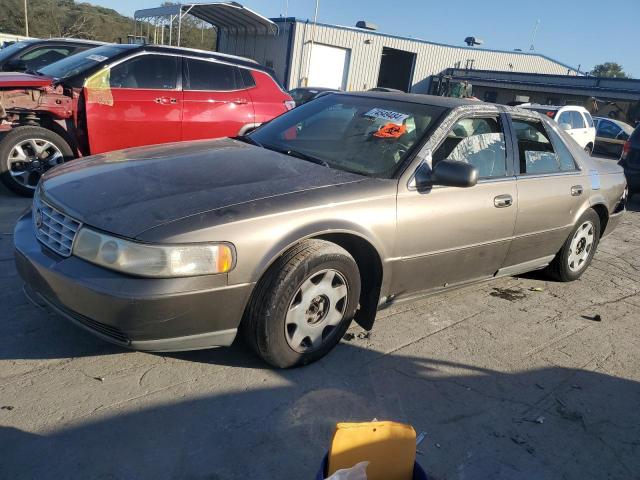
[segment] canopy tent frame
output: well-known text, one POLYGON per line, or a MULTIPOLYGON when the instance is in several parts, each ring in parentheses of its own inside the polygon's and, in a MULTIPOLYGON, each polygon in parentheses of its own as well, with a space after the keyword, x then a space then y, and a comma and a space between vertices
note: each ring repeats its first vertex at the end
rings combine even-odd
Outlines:
POLYGON ((134 13, 134 38, 136 38, 138 21, 141 23, 139 34, 143 35, 143 23, 147 22, 147 38, 149 38, 149 29, 151 24, 155 25, 156 31, 159 25, 162 25, 162 39, 160 43, 164 43, 164 27, 168 25, 169 35, 169 46, 173 41, 172 34, 174 23, 177 19, 177 31, 176 46, 180 46, 182 34, 182 20, 187 14, 197 18, 203 22, 211 25, 218 30, 233 30, 237 40, 239 34, 246 35, 250 31, 256 35, 278 35, 278 29, 277 24, 236 2, 211 2, 209 3, 195 3, 167 5, 153 8, 138 10, 134 13))

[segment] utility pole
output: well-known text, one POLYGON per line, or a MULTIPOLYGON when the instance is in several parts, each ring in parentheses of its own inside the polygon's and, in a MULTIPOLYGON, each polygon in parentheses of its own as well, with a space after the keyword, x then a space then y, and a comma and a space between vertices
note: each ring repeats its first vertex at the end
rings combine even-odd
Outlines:
POLYGON ((314 44, 314 39, 319 7, 319 0, 316 0, 314 18, 311 31, 311 35, 310 46, 306 64, 305 86, 308 86, 308 79, 310 71, 310 65, 312 52, 314 44))
POLYGON ((28 20, 27 1, 28 0, 24 0, 24 5, 25 25, 25 36, 29 38, 28 20))

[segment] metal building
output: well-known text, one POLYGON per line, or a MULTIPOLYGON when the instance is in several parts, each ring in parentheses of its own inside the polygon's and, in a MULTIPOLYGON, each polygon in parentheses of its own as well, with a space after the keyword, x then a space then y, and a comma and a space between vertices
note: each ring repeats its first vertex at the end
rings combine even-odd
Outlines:
POLYGON ((576 69, 538 53, 493 50, 473 47, 461 47, 390 35, 362 28, 338 26, 304 21, 293 18, 271 19, 278 28, 275 35, 230 28, 218 28, 218 51, 252 58, 274 69, 279 78, 288 89, 303 86, 329 87, 347 90, 365 90, 376 86, 389 87, 417 93, 429 93, 432 76, 438 75, 449 68, 566 75, 580 75, 576 69))

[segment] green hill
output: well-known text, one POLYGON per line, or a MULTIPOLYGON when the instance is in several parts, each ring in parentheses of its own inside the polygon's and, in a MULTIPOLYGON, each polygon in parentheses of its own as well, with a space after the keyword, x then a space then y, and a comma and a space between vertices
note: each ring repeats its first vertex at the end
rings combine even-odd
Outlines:
MULTIPOLYGON (((73 37, 111 42, 126 41, 127 35, 133 34, 133 19, 122 15, 112 9, 92 5, 88 3, 77 3, 72 0, 28 0, 29 32, 30 36, 43 38, 56 37, 73 37)), ((213 28, 200 29, 198 20, 188 16, 183 20, 181 46, 214 50, 216 34, 213 28)), ((0 8, 0 32, 23 35, 25 31, 24 20, 24 0, 2 0, 2 8, 0 8)), ((149 25, 149 40, 153 41, 154 27, 149 25)), ((168 39, 168 31, 165 27, 165 44, 168 39)), ((175 43, 177 25, 172 34, 175 43)), ((146 23, 143 27, 143 35, 147 34, 146 23)), ((138 35, 140 32, 140 23, 138 23, 138 35)))

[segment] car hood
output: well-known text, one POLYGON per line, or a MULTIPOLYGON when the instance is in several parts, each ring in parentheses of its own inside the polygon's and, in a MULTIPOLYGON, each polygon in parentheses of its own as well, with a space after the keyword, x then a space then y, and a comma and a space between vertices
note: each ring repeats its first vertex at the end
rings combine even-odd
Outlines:
POLYGON ((333 169, 230 139, 168 144, 124 150, 73 161, 51 170, 44 176, 39 189, 39 195, 50 204, 87 225, 121 236, 134 238, 148 230, 187 217, 231 206, 301 191, 360 181, 366 177, 333 169))
POLYGON ((23 73, 13 72, 0 72, 0 88, 9 87, 13 88, 28 87, 41 87, 51 85, 53 80, 52 78, 44 76, 40 76, 23 73))

